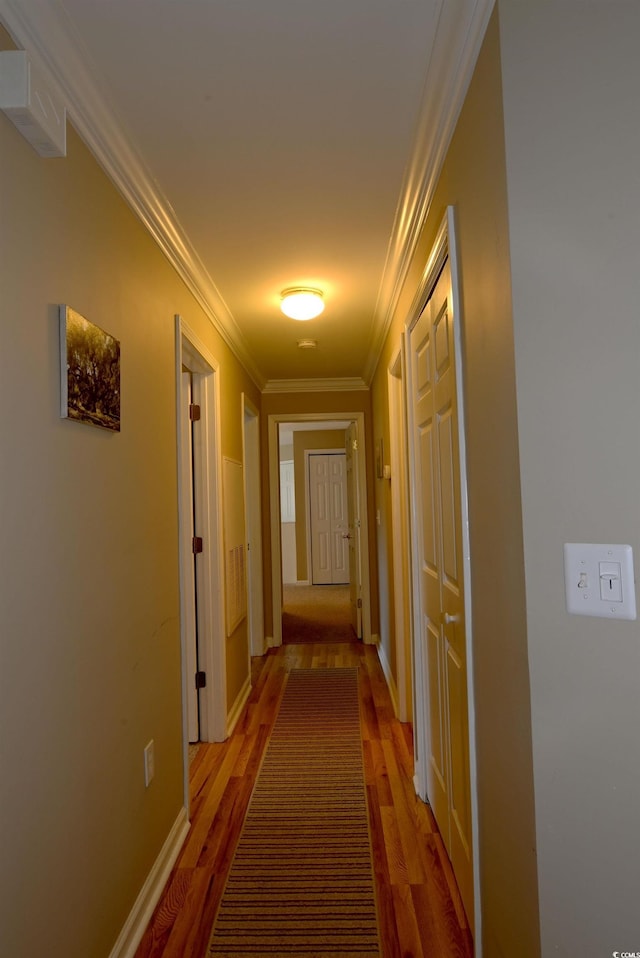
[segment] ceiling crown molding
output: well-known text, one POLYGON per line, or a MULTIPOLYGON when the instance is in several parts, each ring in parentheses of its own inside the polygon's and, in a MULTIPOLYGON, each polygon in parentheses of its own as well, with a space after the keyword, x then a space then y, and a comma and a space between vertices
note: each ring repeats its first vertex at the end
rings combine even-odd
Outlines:
POLYGON ((50 0, 30 0, 28 5, 21 0, 0 0, 0 18, 16 44, 27 52, 47 76, 63 101, 76 130, 121 194, 152 236, 185 283, 217 331, 253 379, 258 388, 262 388, 264 380, 251 356, 241 332, 224 300, 183 230, 171 206, 138 153, 133 147, 96 83, 72 26, 61 6, 50 0))
POLYGON ((287 379, 267 381, 262 390, 263 394, 277 394, 307 392, 338 392, 368 390, 368 386, 363 379, 357 377, 345 378, 331 379, 303 379, 297 380, 287 379))
POLYGON ((406 168, 374 315, 372 340, 363 375, 369 383, 375 372, 422 229, 426 220, 444 160, 468 89, 495 0, 440 0, 437 29, 434 36, 424 88, 422 104, 415 131, 413 148, 406 168))

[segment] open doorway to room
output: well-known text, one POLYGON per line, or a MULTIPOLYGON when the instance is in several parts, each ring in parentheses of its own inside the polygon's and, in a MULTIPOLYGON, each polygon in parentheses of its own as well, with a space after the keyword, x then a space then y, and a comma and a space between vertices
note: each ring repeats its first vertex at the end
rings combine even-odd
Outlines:
POLYGON ((343 414, 330 419, 320 416, 269 416, 274 627, 273 645, 294 641, 351 641, 355 638, 371 641, 366 510, 366 497, 362 414, 343 414))
POLYGON ((220 587, 223 558, 221 550, 222 535, 219 371, 217 362, 194 332, 180 316, 176 316, 176 377, 180 597, 185 785, 185 800, 188 800, 188 767, 189 745, 201 742, 223 741, 226 736, 225 646, 224 641, 223 604, 220 587))

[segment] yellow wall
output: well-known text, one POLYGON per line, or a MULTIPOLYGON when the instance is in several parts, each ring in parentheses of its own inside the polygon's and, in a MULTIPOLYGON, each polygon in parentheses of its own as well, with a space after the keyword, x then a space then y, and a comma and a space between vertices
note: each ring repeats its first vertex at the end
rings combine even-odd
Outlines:
MULTIPOLYGON (((45 949, 52 958, 83 958, 108 955, 183 804, 175 401, 175 314, 180 312, 219 362, 223 401, 222 452, 240 459, 241 388, 259 405, 260 397, 171 267, 69 126, 67 159, 41 159, 0 113, 0 178, 3 199, 0 226, 0 378, 2 398, 0 417, 2 540, 0 555, 0 726, 2 730, 2 792, 0 822, 3 872, 9 878, 0 897, 2 952, 12 958, 30 958, 45 949), (66 302, 121 341, 122 428, 119 435, 59 418, 58 306, 66 302), (143 747, 154 738, 157 776, 146 790, 143 777, 143 747)), ((228 668, 236 686, 242 677, 232 655, 228 668)), ((0 48, 11 45, 6 33, 0 32, 0 48)), ((241 656, 246 674, 246 641, 241 656)))
MULTIPOLYGON (((388 441, 387 370, 447 206, 455 206, 461 274, 461 323, 463 350, 471 548, 474 673, 479 801, 483 939, 487 958, 514 956, 533 958, 539 954, 530 702, 514 364, 513 327, 510 293, 510 265, 498 23, 494 13, 440 178, 427 220, 373 384, 374 431, 388 441)), ((390 508, 385 483, 377 482, 376 502, 384 521, 379 537, 380 570, 387 568, 391 592, 390 508)))

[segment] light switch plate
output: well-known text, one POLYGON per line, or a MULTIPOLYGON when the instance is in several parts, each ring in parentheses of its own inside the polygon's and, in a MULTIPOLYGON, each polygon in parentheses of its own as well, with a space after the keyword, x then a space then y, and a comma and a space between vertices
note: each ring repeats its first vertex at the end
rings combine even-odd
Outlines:
POLYGON ((632 546, 625 545, 579 543, 564 543, 565 590, 568 613, 614 619, 636 620, 635 588, 632 546))

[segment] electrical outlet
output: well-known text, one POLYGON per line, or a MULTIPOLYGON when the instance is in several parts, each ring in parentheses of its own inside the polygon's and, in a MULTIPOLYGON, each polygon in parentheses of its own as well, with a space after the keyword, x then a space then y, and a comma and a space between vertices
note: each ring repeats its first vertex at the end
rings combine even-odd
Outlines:
POLYGON ((144 750, 144 768, 145 786, 148 788, 155 774, 154 742, 152 738, 146 746, 144 750))

